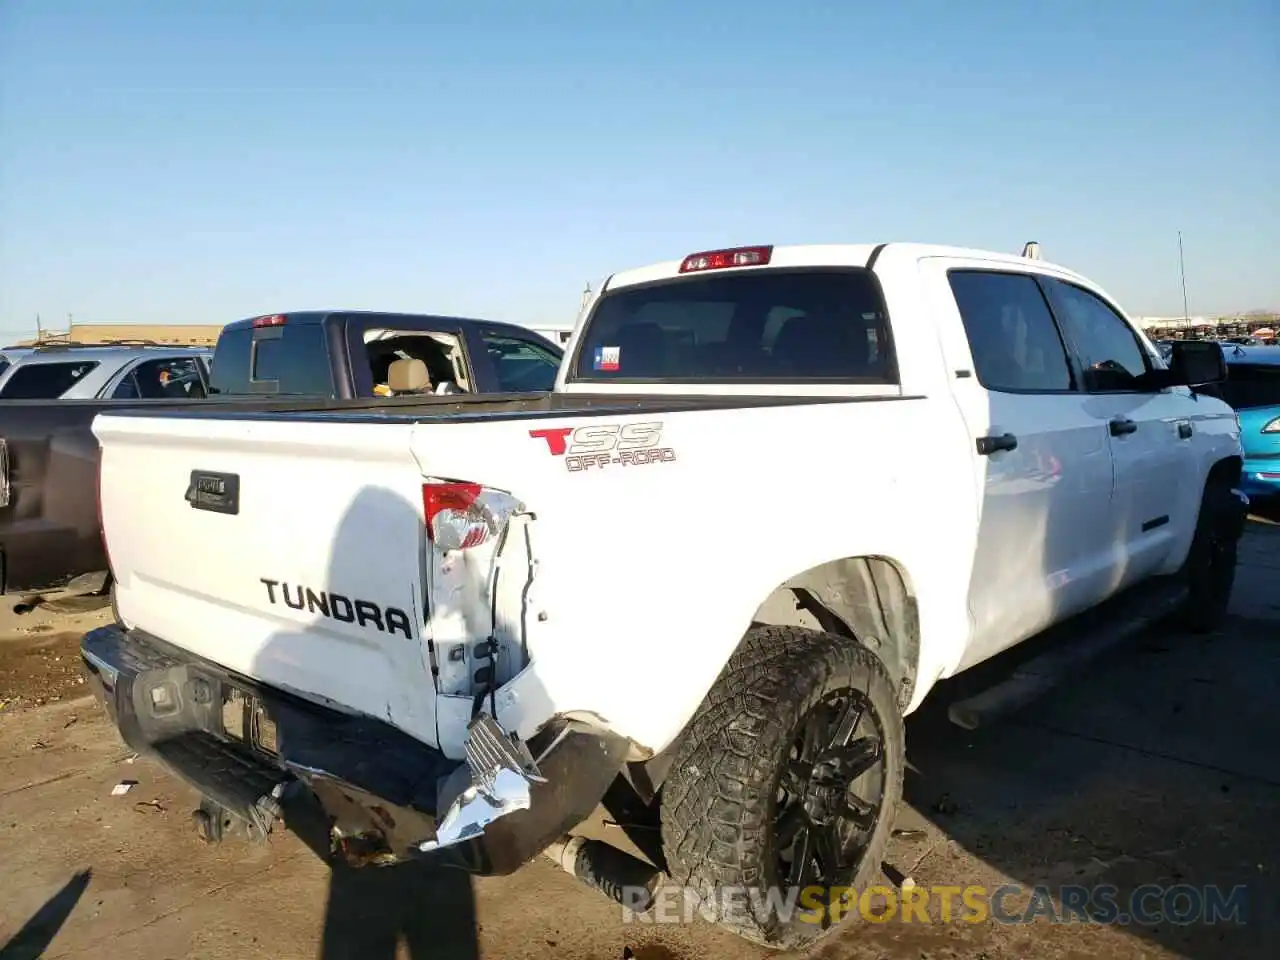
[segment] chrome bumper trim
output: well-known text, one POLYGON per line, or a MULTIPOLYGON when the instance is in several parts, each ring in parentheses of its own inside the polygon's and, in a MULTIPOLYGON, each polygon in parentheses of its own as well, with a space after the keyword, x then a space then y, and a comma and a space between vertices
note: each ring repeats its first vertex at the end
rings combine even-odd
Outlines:
POLYGON ((526 745, 513 735, 507 734, 490 714, 481 714, 470 723, 464 746, 470 782, 450 804, 438 824, 435 838, 420 842, 419 850, 426 852, 454 845, 483 835, 486 826, 501 817, 518 810, 529 809, 531 802, 531 785, 545 782, 526 745))

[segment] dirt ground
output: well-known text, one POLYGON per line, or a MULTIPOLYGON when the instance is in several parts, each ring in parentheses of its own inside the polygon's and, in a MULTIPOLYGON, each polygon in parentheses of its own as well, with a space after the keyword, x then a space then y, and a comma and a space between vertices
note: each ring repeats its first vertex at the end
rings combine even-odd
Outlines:
POLYGON ((83 696, 85 680, 78 652, 80 638, 85 631, 111 620, 109 602, 102 598, 63 598, 53 595, 53 599, 44 603, 35 602, 33 610, 16 613, 13 608, 33 605, 22 598, 3 597, 0 606, 0 711, 26 706, 37 706, 83 696))
MULTIPOLYGON (((1019 715, 973 733, 945 722, 946 686, 910 721, 907 796, 885 864, 885 882, 919 887, 1018 884, 1023 892, 1007 900, 1015 914, 1034 885, 1046 885, 1057 902, 1063 885, 1113 885, 1120 902, 1144 884, 1179 885, 1189 895, 1243 887, 1243 910, 1234 922, 1153 924, 942 921, 936 901, 929 902, 930 922, 854 918, 811 955, 822 960, 975 960, 1278 957, 1280 949, 1280 525, 1257 521, 1246 536, 1230 628, 1209 638, 1152 632, 1127 644, 1019 715)), ((0 621, 0 959, 129 956, 140 960, 286 958, 545 958, 595 960, 745 960, 770 956, 703 922, 643 923, 548 863, 538 860, 511 877, 473 880, 451 871, 419 867, 332 872, 294 833, 280 832, 265 846, 202 847, 190 827, 191 793, 145 761, 134 762, 79 681, 75 644, 83 630, 110 617, 105 610, 14 616, 6 605, 0 621), (128 793, 112 796, 113 786, 130 782, 128 793)))

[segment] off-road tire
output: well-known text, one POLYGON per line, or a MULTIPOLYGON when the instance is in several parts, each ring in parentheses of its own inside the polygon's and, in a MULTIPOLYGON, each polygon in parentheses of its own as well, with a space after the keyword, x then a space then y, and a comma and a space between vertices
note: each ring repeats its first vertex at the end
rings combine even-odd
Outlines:
POLYGON ((1211 476, 1203 492, 1192 544, 1180 574, 1188 589, 1188 596, 1172 618, 1173 625, 1194 633, 1208 633, 1220 629, 1227 618, 1230 599, 1233 590, 1238 557, 1239 519, 1232 512, 1240 509, 1233 501, 1234 495, 1228 482, 1211 476))
MULTIPOLYGON (((812 709, 834 690, 861 690, 882 736, 883 790, 874 827, 849 885, 860 893, 877 880, 902 789, 905 731, 895 688, 878 657, 847 637, 794 627, 762 626, 750 630, 685 729, 661 797, 661 837, 671 878, 697 895, 707 891, 732 890, 763 891, 786 883, 779 875, 774 830, 778 780, 788 759, 795 730, 812 709)), ((764 891, 756 902, 766 909, 718 909, 716 902, 699 901, 703 915, 750 941, 777 950, 811 945, 839 927, 836 922, 826 927, 768 910, 764 891)), ((858 912, 852 903, 842 913, 858 912)))

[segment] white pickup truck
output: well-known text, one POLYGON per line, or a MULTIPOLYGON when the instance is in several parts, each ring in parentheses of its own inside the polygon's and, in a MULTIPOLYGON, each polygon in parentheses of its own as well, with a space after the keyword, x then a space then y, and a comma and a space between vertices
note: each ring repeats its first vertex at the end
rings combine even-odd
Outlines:
POLYGON ((507 873, 549 849, 576 863, 561 842, 602 803, 658 828, 649 856, 673 880, 696 890, 747 889, 747 910, 710 912, 745 937, 780 948, 809 943, 829 928, 782 912, 771 888, 858 888, 876 877, 903 781, 905 719, 939 681, 1143 588, 1143 603, 1206 630, 1224 617, 1244 515, 1238 423, 1229 406, 1194 389, 1226 376, 1216 344, 1179 343, 1168 365, 1102 289, 1079 275, 1037 259, 973 250, 893 243, 718 250, 612 275, 582 316, 551 394, 354 402, 309 412, 130 411, 99 415, 101 516, 115 582, 116 624, 87 634, 81 648, 90 676, 126 741, 176 771, 206 798, 198 819, 208 836, 233 823, 267 831, 290 789, 310 790, 329 814, 335 849, 358 863, 431 856, 479 873, 507 873))

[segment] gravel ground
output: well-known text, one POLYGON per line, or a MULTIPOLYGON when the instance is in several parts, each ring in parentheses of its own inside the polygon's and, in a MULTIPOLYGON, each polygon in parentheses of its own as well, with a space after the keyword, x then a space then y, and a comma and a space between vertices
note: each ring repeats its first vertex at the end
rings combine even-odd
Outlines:
POLYGON ((85 631, 110 620, 109 604, 103 600, 55 599, 49 604, 38 604, 29 612, 15 613, 13 609, 23 598, 2 597, 5 602, 0 608, 0 711, 25 706, 38 706, 84 695, 85 689, 78 650, 80 637, 85 631))
MULTIPOLYGON (((992 727, 968 734, 944 722, 945 692, 910 721, 907 797, 886 863, 886 883, 909 877, 918 888, 960 885, 1113 885, 1121 902, 1142 884, 1245 887, 1245 923, 1152 924, 944 922, 931 904, 931 923, 857 920, 811 955, 826 960, 1024 960, 1028 958, 1259 958, 1280 956, 1280 825, 1280 590, 1280 528, 1258 522, 1247 536, 1230 629, 1208 639, 1151 633, 1116 651, 1027 711, 992 727)), ((0 902, 0 958, 129 956, 144 960, 175 958, 514 958, 681 960, 770 956, 698 920, 667 924, 627 922, 620 908, 542 860, 511 877, 479 879, 418 866, 375 871, 331 871, 294 833, 280 832, 265 846, 202 847, 189 827, 190 792, 147 762, 134 762, 76 678, 74 639, 108 615, 100 610, 68 615, 41 611, 15 618, 6 609, 0 617, 0 902), (122 797, 110 793, 123 780, 134 783, 122 797)))

